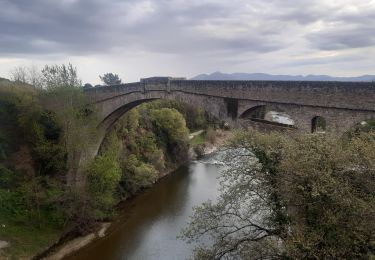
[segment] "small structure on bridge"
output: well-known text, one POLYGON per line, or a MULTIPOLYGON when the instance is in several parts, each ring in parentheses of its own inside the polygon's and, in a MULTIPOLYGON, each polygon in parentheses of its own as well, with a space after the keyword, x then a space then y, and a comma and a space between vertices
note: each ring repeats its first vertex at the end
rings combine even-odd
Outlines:
POLYGON ((157 83, 167 83, 171 81, 172 80, 186 80, 186 78, 182 77, 150 77, 146 78, 141 78, 140 81, 142 83, 154 84, 157 83))

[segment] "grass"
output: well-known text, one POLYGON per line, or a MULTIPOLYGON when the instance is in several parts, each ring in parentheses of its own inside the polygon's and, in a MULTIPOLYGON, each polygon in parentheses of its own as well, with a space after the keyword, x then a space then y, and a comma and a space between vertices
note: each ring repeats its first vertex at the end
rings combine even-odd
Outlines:
POLYGON ((17 223, 8 216, 0 215, 0 240, 6 241, 10 243, 10 246, 4 249, 0 254, 0 259, 3 257, 10 259, 30 258, 40 252, 48 248, 52 244, 59 239, 62 231, 53 226, 44 224, 39 228, 27 226, 23 223, 17 223))
POLYGON ((206 131, 205 131, 200 134, 195 136, 190 140, 190 144, 194 147, 198 145, 204 144, 206 141, 206 131))

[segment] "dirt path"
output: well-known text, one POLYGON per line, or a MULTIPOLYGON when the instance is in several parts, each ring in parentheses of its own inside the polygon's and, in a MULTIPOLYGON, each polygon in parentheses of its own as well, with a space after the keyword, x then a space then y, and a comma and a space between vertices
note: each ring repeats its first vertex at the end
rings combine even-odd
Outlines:
POLYGON ((195 136, 199 135, 204 132, 204 130, 200 130, 189 134, 189 140, 193 139, 195 136))

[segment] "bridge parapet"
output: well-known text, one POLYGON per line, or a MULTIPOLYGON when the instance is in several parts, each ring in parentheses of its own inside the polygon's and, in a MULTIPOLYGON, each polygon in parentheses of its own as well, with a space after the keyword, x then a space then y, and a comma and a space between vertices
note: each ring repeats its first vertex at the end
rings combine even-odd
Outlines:
POLYGON ((170 86, 171 86, 170 82, 175 81, 184 81, 186 78, 178 77, 180 78, 172 77, 152 77, 150 78, 143 78, 138 82, 98 87, 85 89, 84 91, 87 95, 92 103, 96 103, 97 102, 106 100, 123 95, 139 92, 140 93, 144 93, 148 91, 165 91, 170 92, 170 86))
POLYGON ((95 103, 101 101, 107 100, 113 98, 123 95, 141 91, 142 89, 142 85, 139 81, 134 83, 120 84, 118 85, 104 86, 86 89, 84 90, 85 94, 89 97, 90 101, 90 102, 95 103))
POLYGON ((305 105, 310 106, 340 108, 375 111, 375 82, 328 82, 290 81, 229 81, 188 80, 184 81, 171 81, 171 91, 181 91, 212 96, 217 96, 242 100, 265 101, 263 102, 290 104, 305 105))
POLYGON ((151 77, 147 78, 141 78, 140 81, 141 83, 150 84, 169 84, 167 83, 173 80, 174 81, 185 81, 186 79, 187 78, 179 77, 151 77))

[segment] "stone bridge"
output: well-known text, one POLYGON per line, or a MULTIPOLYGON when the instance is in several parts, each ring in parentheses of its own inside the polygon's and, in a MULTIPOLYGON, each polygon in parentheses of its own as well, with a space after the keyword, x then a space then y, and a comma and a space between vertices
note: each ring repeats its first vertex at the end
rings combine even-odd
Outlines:
MULTIPOLYGON (((97 107, 100 114, 101 127, 107 129, 125 113, 134 107, 144 102, 159 99, 167 99, 176 100, 201 107, 209 113, 233 125, 240 125, 244 120, 251 124, 251 120, 245 120, 250 112, 255 108, 265 106, 284 112, 290 116, 295 122, 294 128, 299 131, 308 133, 312 131, 314 122, 317 117, 323 118, 326 123, 326 132, 340 134, 362 121, 375 118, 375 82, 318 82, 296 81, 214 81, 186 80, 182 78, 156 77, 143 79, 139 82, 126 84, 85 89, 85 92, 89 98, 91 103, 97 107)), ((255 123, 259 124, 259 120, 255 123)))

